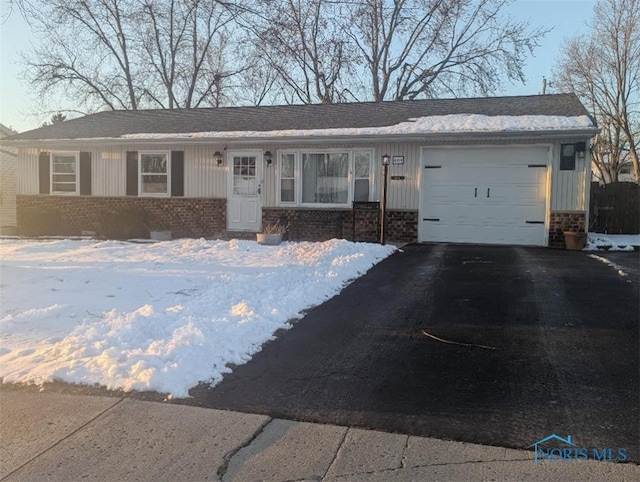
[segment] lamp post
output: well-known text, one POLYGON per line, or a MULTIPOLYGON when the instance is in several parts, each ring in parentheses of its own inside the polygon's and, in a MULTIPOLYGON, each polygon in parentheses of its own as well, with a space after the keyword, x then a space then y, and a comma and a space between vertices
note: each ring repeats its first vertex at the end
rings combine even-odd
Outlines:
POLYGON ((383 167, 382 175, 382 184, 381 203, 380 207, 381 211, 381 219, 380 240, 380 244, 384 245, 386 237, 386 208, 387 186, 388 168, 390 160, 390 156, 387 154, 382 155, 382 169, 383 167))

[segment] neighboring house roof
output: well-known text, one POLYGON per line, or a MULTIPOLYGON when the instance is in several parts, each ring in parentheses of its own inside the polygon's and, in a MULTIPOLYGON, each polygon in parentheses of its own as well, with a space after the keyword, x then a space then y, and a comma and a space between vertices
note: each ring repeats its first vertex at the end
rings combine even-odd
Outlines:
POLYGON ((0 123, 0 138, 3 138, 11 136, 16 134, 17 133, 13 130, 0 123))
MULTIPOLYGON (((593 130, 595 125, 584 107, 573 93, 556 95, 403 101, 330 104, 183 109, 165 110, 109 111, 98 113, 29 131, 10 137, 11 141, 46 140, 98 139, 178 137, 211 137, 265 137, 265 133, 276 132, 282 137, 294 137, 298 135, 340 135, 333 130, 343 130, 346 135, 374 135, 418 133, 414 128, 416 121, 432 120, 426 128, 430 132, 447 132, 446 128, 433 128, 436 117, 442 125, 460 124, 458 132, 470 123, 458 115, 484 116, 493 119, 499 117, 530 116, 525 125, 533 127, 520 130, 593 130), (543 116, 559 118, 581 118, 580 122, 560 123, 556 120, 546 129, 543 124, 531 124, 532 116, 543 116), (394 131, 387 128, 399 125, 407 128, 394 131)), ((507 131, 502 122, 481 130, 507 131)), ((487 125, 486 119, 482 124, 476 117, 475 125, 487 125)))

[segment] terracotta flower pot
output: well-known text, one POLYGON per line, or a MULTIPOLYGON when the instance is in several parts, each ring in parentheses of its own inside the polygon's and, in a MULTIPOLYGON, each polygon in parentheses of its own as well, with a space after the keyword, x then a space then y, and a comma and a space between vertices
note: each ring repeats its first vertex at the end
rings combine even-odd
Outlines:
POLYGON ((576 250, 580 251, 584 249, 587 241, 587 233, 583 232, 573 232, 565 231, 564 233, 565 245, 567 250, 576 250))

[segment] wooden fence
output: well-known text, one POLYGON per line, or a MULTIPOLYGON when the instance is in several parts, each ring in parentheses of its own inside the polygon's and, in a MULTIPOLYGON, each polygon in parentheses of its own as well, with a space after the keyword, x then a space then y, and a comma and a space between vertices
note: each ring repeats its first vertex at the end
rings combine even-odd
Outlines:
POLYGON ((620 182, 603 185, 591 183, 590 214, 589 231, 614 234, 640 234, 640 184, 628 182, 620 182))

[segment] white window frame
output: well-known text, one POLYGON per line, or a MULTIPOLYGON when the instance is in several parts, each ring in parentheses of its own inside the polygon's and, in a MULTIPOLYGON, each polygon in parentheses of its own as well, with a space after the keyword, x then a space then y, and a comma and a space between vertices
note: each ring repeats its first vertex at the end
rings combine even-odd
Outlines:
POLYGON ((352 195, 352 201, 355 197, 355 183, 357 179, 366 179, 364 178, 356 178, 355 159, 355 154, 358 152, 364 152, 369 153, 370 157, 369 162, 369 174, 368 178, 369 182, 369 195, 367 201, 371 202, 373 199, 375 185, 374 170, 374 165, 375 153, 374 149, 370 148, 353 148, 352 151, 352 166, 353 178, 351 183, 353 192, 352 195))
POLYGON ((277 173, 276 188, 277 192, 276 201, 278 206, 289 207, 322 208, 326 209, 333 208, 338 209, 351 208, 355 191, 355 152, 366 152, 370 153, 369 181, 369 202, 374 197, 375 184, 374 169, 375 149, 371 148, 352 148, 310 149, 306 148, 304 149, 285 149, 277 151, 277 173), (348 186, 347 203, 302 203, 302 164, 303 154, 329 154, 331 153, 346 153, 348 156, 348 175, 347 173, 348 186), (281 201, 281 156, 285 154, 294 154, 294 202, 281 201))
POLYGON ((143 151, 139 151, 138 160, 138 189, 139 197, 171 197, 171 151, 167 150, 145 150, 143 151), (167 170, 166 174, 167 180, 167 193, 147 193, 143 192, 143 188, 142 175, 164 175, 160 173, 142 173, 142 166, 143 164, 142 159, 144 155, 166 155, 167 159, 167 170))
POLYGON ((50 193, 57 195, 78 195, 79 193, 80 174, 79 169, 79 151, 52 151, 50 154, 50 193), (75 160, 75 191, 58 191, 54 190, 54 158, 57 156, 74 156, 75 160))
MULTIPOLYGON (((288 206, 294 206, 298 205, 298 195, 300 178, 299 177, 299 160, 300 155, 299 151, 293 150, 280 150, 276 153, 277 164, 276 162, 277 174, 277 205, 288 206), (282 175, 281 161, 284 155, 294 155, 294 194, 293 201, 282 201, 281 196, 282 184, 282 175)), ((292 178, 284 178, 288 180, 292 178)))

